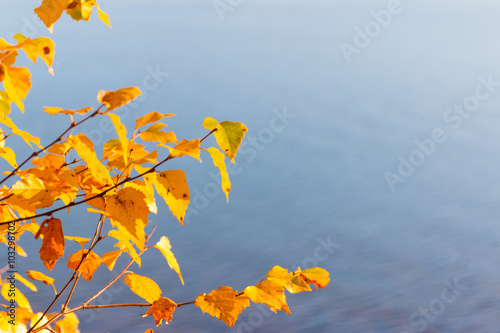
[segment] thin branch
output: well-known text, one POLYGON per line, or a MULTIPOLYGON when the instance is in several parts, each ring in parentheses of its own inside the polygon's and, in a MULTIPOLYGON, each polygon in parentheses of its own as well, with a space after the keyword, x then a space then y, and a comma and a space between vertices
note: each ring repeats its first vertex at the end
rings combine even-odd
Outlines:
POLYGON ((34 152, 20 164, 11 172, 0 181, 0 185, 9 179, 19 171, 28 161, 37 156, 42 152, 49 148, 53 145, 61 140, 63 136, 75 127, 81 124, 91 118, 99 114, 100 110, 105 104, 101 104, 95 111, 85 118, 77 123, 71 122, 70 126, 61 134, 54 140, 48 145, 34 152))

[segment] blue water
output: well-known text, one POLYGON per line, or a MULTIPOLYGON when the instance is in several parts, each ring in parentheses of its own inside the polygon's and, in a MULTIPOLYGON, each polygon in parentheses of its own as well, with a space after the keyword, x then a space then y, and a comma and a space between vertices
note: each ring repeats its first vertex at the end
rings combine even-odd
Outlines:
MULTIPOLYGON (((233 188, 228 205, 209 174, 217 171, 207 160, 202 164, 188 158, 171 163, 170 168, 185 168, 193 197, 186 225, 182 228, 159 199, 159 215, 149 217, 152 225, 158 225, 155 236, 168 235, 186 281, 183 287, 159 253, 146 253, 141 270, 134 266, 132 270, 157 280, 165 296, 182 303, 224 284, 240 290, 259 281, 276 264, 291 270, 318 265, 330 271, 332 282, 323 290, 286 296, 293 316, 273 314, 254 305, 243 312, 233 330, 191 305, 175 310, 173 323, 156 331, 175 332, 499 332, 500 272, 497 263, 500 252, 500 161, 499 157, 500 87, 483 85, 484 80, 500 81, 498 4, 494 2, 402 2, 388 24, 347 60, 341 49, 342 42, 355 46, 356 28, 364 29, 375 21, 372 11, 388 10, 388 1, 360 1, 355 4, 337 1, 242 1, 220 19, 210 1, 154 2, 119 1, 100 4, 111 15, 112 30, 96 20, 80 25, 65 19, 55 26, 56 55, 55 78, 50 77, 42 65, 31 67, 34 75, 25 117, 15 116, 19 125, 42 137, 51 137, 66 125, 64 117, 47 117, 39 112, 44 105, 76 108, 95 104, 96 90, 140 85, 145 95, 135 107, 118 113, 131 129, 137 116, 153 111, 178 114, 167 122, 180 139, 204 136, 202 121, 205 116, 244 122, 249 130, 231 177, 233 188), (455 104, 473 103, 477 88, 485 97, 461 113, 453 110, 455 104), (388 171, 400 179, 391 186, 385 178, 388 171), (154 70, 162 73, 155 82, 145 77, 154 70), (404 165, 412 159, 417 165, 406 170, 404 165), (290 114, 282 121, 275 114, 290 114), (436 131, 439 140, 429 143, 436 131)), ((154 326, 153 319, 139 317, 146 309, 125 308, 79 313, 81 332, 141 332, 154 326)), ((29 3, 22 6, 11 0, 0 21, 1 34, 27 29, 29 3)), ((94 222, 76 209, 71 215, 60 214, 67 235, 92 235, 94 222)), ((114 276, 102 266, 91 283, 81 281, 70 305, 79 305, 90 292, 99 290, 114 276)), ((94 304, 141 302, 124 284, 119 284, 94 304)), ((104 122, 97 120, 83 126, 82 131, 101 144, 114 135, 104 122)), ((22 239, 35 253, 20 262, 24 269, 42 269, 36 254, 39 245, 22 239)), ((52 293, 48 287, 29 298, 37 311, 42 311, 52 293)), ((63 259, 49 275, 70 276, 63 259)), ((67 255, 79 247, 67 244, 67 255)))

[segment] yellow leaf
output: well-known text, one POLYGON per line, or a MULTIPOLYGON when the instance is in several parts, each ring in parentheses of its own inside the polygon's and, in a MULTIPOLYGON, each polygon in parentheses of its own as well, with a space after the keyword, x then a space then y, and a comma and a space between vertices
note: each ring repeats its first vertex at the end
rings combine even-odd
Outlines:
POLYGON ((45 263, 44 264, 49 271, 54 267, 55 263, 58 259, 64 255, 64 246, 65 244, 61 220, 56 218, 50 218, 43 221, 35 237, 36 240, 41 235, 43 235, 42 245, 39 251, 41 260, 45 263))
POLYGON ((134 87, 127 87, 129 88, 124 88, 114 91, 106 91, 100 90, 98 93, 97 100, 101 103, 107 106, 106 112, 108 112, 126 104, 127 104, 141 94, 141 92, 138 88, 134 87))
POLYGON ((25 52, 29 59, 36 63, 39 56, 46 64, 49 68, 49 73, 53 75, 53 70, 51 66, 53 62, 55 44, 52 40, 46 37, 40 37, 33 39, 27 38, 21 34, 14 34, 14 37, 18 43, 18 45, 22 45, 23 51, 25 52))
POLYGON ((53 284, 54 281, 56 281, 52 278, 40 272, 31 270, 26 271, 26 274, 27 272, 29 278, 35 281, 40 281, 47 285, 53 284))
POLYGON ((267 279, 275 282, 282 286, 286 289, 291 293, 297 293, 303 291, 311 291, 309 286, 300 276, 296 275, 292 272, 290 273, 285 269, 279 266, 274 266, 267 274, 267 279))
POLYGON ((58 320, 55 324, 54 329, 57 333, 78 333, 80 332, 78 328, 79 322, 77 315, 74 312, 72 313, 65 314, 63 319, 58 320))
MULTIPOLYGON (((0 119, 1 119, 5 117, 10 113, 10 109, 11 101, 8 97, 8 96, 4 91, 0 91, 0 119)), ((0 63, 0 83, 1 81, 2 83, 3 79, 2 73, 3 67, 0 63)))
POLYGON ((238 122, 226 121, 219 123, 213 118, 208 117, 203 120, 203 126, 210 131, 215 130, 214 135, 219 146, 222 151, 228 156, 232 163, 234 163, 234 159, 236 155, 247 130, 244 124, 238 122))
POLYGON ((130 273, 125 276, 124 280, 126 284, 130 287, 131 291, 145 300, 150 303, 160 298, 162 292, 158 285, 150 278, 133 273, 130 273))
MULTIPOLYGON (((0 157, 1 157, 7 161, 12 167, 17 168, 18 165, 17 164, 14 151, 9 147, 2 147, 4 148, 0 148, 0 157)), ((0 141, 2 139, 4 139, 0 137, 0 141)))
POLYGON ((305 270, 301 271, 299 267, 299 270, 294 273, 296 274, 300 274, 300 276, 304 279, 307 284, 314 284, 315 286, 315 291, 318 287, 322 289, 330 282, 329 273, 329 272, 319 267, 315 267, 313 268, 309 268, 305 270))
POLYGON ((4 68, 5 74, 4 80, 3 82, 5 90, 8 95, 9 99, 17 105, 22 112, 24 112, 24 108, 23 101, 26 97, 31 87, 31 74, 27 68, 23 67, 9 67, 8 69, 4 68))
POLYGON ((106 212, 108 213, 111 220, 111 224, 116 227, 130 239, 140 250, 144 250, 145 242, 145 234, 144 229, 148 222, 147 218, 149 211, 145 201, 145 195, 138 190, 130 187, 128 187, 121 190, 115 195, 111 196, 106 199, 106 212))
MULTIPOLYGON (((92 251, 90 251, 78 269, 84 279, 88 281, 92 280, 93 275, 96 270, 101 264, 101 258, 96 254, 92 251)), ((87 250, 79 250, 71 255, 68 259, 67 267, 71 269, 76 269, 82 260, 83 255, 89 251, 87 250)))
POLYGON ((93 177, 99 182, 104 185, 113 184, 108 171, 106 168, 97 158, 94 151, 94 147, 92 141, 86 137, 83 133, 79 133, 78 135, 69 137, 68 140, 75 150, 80 157, 84 160, 88 167, 93 177))
POLYGON ((276 309, 282 311, 288 314, 291 314, 288 306, 286 303, 286 298, 284 294, 284 288, 279 284, 273 281, 266 280, 259 283, 255 286, 250 286, 244 289, 244 295, 249 297, 253 302, 258 303, 263 303, 267 305, 272 311, 276 313, 276 309))
POLYGON ((89 240, 90 242, 90 238, 84 238, 76 236, 64 236, 64 238, 70 240, 70 241, 74 241, 78 243, 83 247, 89 240))
POLYGON ((165 147, 169 149, 171 155, 175 157, 179 157, 187 155, 191 156, 197 159, 201 162, 201 160, 199 157, 200 150, 199 147, 200 143, 200 139, 193 140, 189 140, 185 139, 181 141, 174 147, 172 147, 165 145, 161 144, 157 145, 160 146, 165 147))
POLYGON ((222 189, 226 196, 228 202, 229 197, 229 193, 231 189, 231 184, 228 173, 226 168, 225 159, 225 155, 216 148, 212 147, 204 150, 209 152, 213 160, 215 166, 219 169, 221 176, 221 185, 222 189))
MULTIPOLYGON (((173 313, 177 305, 175 302, 167 298, 161 297, 153 302, 151 306, 148 310, 146 314, 140 316, 144 317, 153 315, 156 325, 161 326, 163 318, 167 324, 172 320, 173 313)), ((153 331, 151 328, 144 333, 152 333, 153 331)))
POLYGON ((36 14, 42 21, 48 29, 52 32, 52 27, 54 23, 58 20, 63 12, 72 1, 73 0, 43 0, 40 6, 34 10, 36 14))
MULTIPOLYGON (((15 279, 20 282, 22 283, 32 291, 37 292, 37 289, 35 285, 31 282, 16 272, 15 275, 15 279)), ((29 277, 29 271, 27 271, 28 275, 29 277)))
POLYGON ((145 201, 148 207, 149 211, 155 214, 157 214, 157 208, 155 200, 154 189, 152 185, 147 185, 141 180, 137 180, 133 182, 129 182, 124 185, 125 189, 127 187, 131 187, 136 189, 142 192, 145 196, 145 201))
POLYGON ((110 21, 109 23, 109 18, 108 14, 107 14, 101 10, 97 3, 94 3, 98 11, 98 16, 101 21, 107 25, 108 25, 109 28, 111 28, 110 21))
POLYGON ((167 132, 161 130, 161 128, 165 127, 166 125, 162 123, 157 123, 152 125, 146 130, 140 133, 141 139, 145 141, 151 142, 151 141, 163 143, 168 143, 172 142, 177 143, 177 139, 173 131, 167 132))
POLYGON ((108 232, 108 235, 118 240, 118 242, 113 246, 118 247, 121 249, 125 248, 129 254, 132 259, 137 263, 140 268, 141 266, 141 259, 140 257, 133 246, 130 242, 129 238, 123 233, 119 230, 113 229, 108 232))
POLYGON ((94 109, 92 107, 88 107, 77 110, 67 110, 57 107, 44 107, 43 111, 47 113, 52 115, 62 113, 62 114, 71 115, 78 114, 82 114, 82 115, 94 109))
POLYGON ((169 208, 175 217, 183 224, 184 219, 187 208, 190 201, 190 193, 185 174, 182 170, 169 170, 162 172, 152 173, 145 175, 146 182, 154 184, 156 190, 164 199, 169 208))
POLYGON ((151 112, 141 117, 136 120, 136 124, 134 129, 136 130, 140 127, 150 123, 158 121, 164 118, 164 117, 168 117, 175 116, 174 114, 161 114, 157 112, 151 112))
POLYGON ((102 262, 107 266, 110 271, 112 271, 117 260, 123 252, 123 250, 119 249, 121 250, 117 250, 109 252, 106 253, 101 256, 102 262))
POLYGON ((176 259, 172 251, 171 250, 171 245, 169 240, 166 236, 162 236, 155 246, 163 255, 167 261, 171 269, 172 269, 177 272, 178 275, 183 285, 184 285, 184 283, 182 275, 180 271, 180 268, 176 259))
POLYGON ((27 298, 17 289, 15 289, 15 294, 13 299, 12 294, 12 287, 11 289, 10 283, 3 283, 1 286, 0 294, 10 303, 11 300, 14 300, 18 305, 20 307, 29 309, 31 312, 31 307, 27 298))
POLYGON ((208 313, 214 317, 224 322, 231 327, 233 327, 236 321, 238 316, 244 308, 248 307, 250 304, 249 298, 245 296, 240 296, 236 297, 237 292, 230 287, 225 286, 221 286, 218 290, 214 290, 208 294, 202 294, 197 297, 195 302, 195 306, 199 307, 204 313, 208 313))
POLYGON ((106 115, 108 115, 114 125, 120 140, 121 145, 123 153, 123 155, 125 166, 127 166, 128 162, 128 157, 130 153, 129 150, 129 141, 126 136, 127 132, 125 126, 121 123, 120 118, 118 115, 109 113, 106 115))
POLYGON ((2 123, 9 127, 12 130, 13 134, 20 136, 31 148, 31 143, 29 142, 35 143, 39 148, 43 148, 40 144, 40 139, 32 135, 25 131, 19 130, 18 128, 9 117, 0 117, 0 123, 2 123))

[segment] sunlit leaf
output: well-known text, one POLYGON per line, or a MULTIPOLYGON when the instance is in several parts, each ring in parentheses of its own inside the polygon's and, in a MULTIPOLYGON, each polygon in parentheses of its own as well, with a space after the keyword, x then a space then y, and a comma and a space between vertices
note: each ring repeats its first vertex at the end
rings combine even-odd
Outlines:
POLYGON ((45 62, 49 69, 49 73, 53 75, 53 71, 52 66, 53 61, 55 44, 52 40, 46 37, 40 37, 33 39, 27 38, 20 33, 13 35, 19 45, 22 45, 22 48, 30 60, 31 60, 36 64, 38 56, 45 62))
POLYGON ((53 284, 54 281, 56 281, 52 278, 40 272, 31 270, 26 271, 26 274, 27 272, 29 278, 35 281, 40 281, 47 285, 53 284))
POLYGON ((210 131, 215 130, 214 135, 219 146, 222 151, 227 155, 233 164, 235 158, 242 141, 248 129, 246 128, 244 124, 238 122, 226 121, 219 123, 213 118, 208 117, 203 120, 203 126, 210 131))
MULTIPOLYGON (((26 308, 30 310, 32 309, 28 300, 22 292, 18 289, 16 289, 15 292, 15 301, 18 305, 19 307, 26 308)), ((12 289, 10 285, 10 283, 5 283, 3 284, 2 284, 0 289, 0 293, 9 303, 12 298, 12 289)))
POLYGON ((53 24, 57 21, 63 12, 72 1, 73 0, 43 0, 40 6, 34 10, 36 14, 42 21, 48 29, 52 32, 52 28, 53 24))
POLYGON ((71 115, 78 114, 82 114, 82 115, 94 109, 92 107, 88 107, 77 110, 72 110, 64 109, 57 107, 44 107, 43 111, 47 113, 52 115, 62 113, 62 114, 71 115))
POLYGON ((231 184, 228 173, 226 168, 225 159, 225 155, 218 149, 214 147, 209 147, 211 148, 206 149, 210 154, 213 160, 214 165, 219 169, 221 176, 221 185, 222 189, 226 196, 228 203, 229 197, 229 193, 231 189, 231 184))
MULTIPOLYGON (((153 302, 151 306, 146 313, 141 316, 144 317, 153 315, 156 325, 161 326, 163 318, 167 324, 172 320, 172 316, 174 311, 177 306, 177 304, 171 300, 167 298, 161 297, 153 302)), ((153 331, 151 328, 151 333, 153 331)), ((149 332, 147 330, 145 333, 149 332)))
MULTIPOLYGON (((93 275, 96 270, 101 264, 101 258, 96 254, 92 251, 90 251, 78 269, 84 279, 88 281, 92 280, 93 275)), ((71 255, 68 259, 67 267, 71 269, 76 269, 82 260, 84 254, 86 254, 89 250, 79 250, 71 255)))
MULTIPOLYGON (((25 278, 21 275, 16 272, 15 273, 15 279, 20 282, 22 283, 32 291, 37 292, 37 289, 35 285, 31 282, 25 278)), ((30 271, 27 271, 29 277, 31 278, 29 274, 30 271)))
POLYGON ((40 255, 40 259, 44 262, 44 264, 49 271, 53 268, 57 260, 64 255, 64 246, 65 244, 61 220, 56 218, 50 218, 43 221, 35 237, 36 240, 41 235, 43 235, 42 245, 39 251, 40 255))
POLYGON ((98 93, 97 100, 103 104, 107 106, 106 112, 108 112, 126 104, 127 104, 141 94, 141 92, 138 88, 134 87, 127 87, 129 88, 124 88, 114 91, 106 91, 100 90, 98 93))
MULTIPOLYGON (((0 148, 0 157, 6 160, 13 168, 17 168, 18 165, 17 164, 14 150, 12 148, 8 147, 2 147, 4 148, 0 148)), ((0 137, 0 139, 4 139, 2 138, 0 137)))
POLYGON ((111 224, 116 227, 130 239, 138 248, 144 250, 145 234, 144 229, 148 222, 147 218, 149 210, 145 201, 145 195, 138 190, 130 187, 128 187, 121 190, 115 195, 111 196, 106 199, 106 212, 108 213, 111 220, 111 224))
POLYGON ((318 287, 322 289, 330 282, 329 273, 329 272, 319 267, 312 267, 314 268, 309 268, 302 271, 298 270, 298 271, 294 273, 299 274, 304 279, 307 284, 314 284, 315 286, 315 291, 318 287))
POLYGON ((172 269, 177 272, 178 275, 183 285, 184 285, 184 283, 182 275, 180 271, 180 268, 176 259, 172 251, 171 250, 171 245, 169 240, 166 236, 162 236, 155 246, 164 256, 171 269, 172 269))
POLYGON ((126 284, 130 287, 131 291, 145 300, 150 303, 160 298, 162 292, 158 285, 151 279, 145 276, 142 276, 134 273, 130 273, 125 276, 124 280, 126 284))
POLYGON ((64 238, 68 240, 77 242, 78 243, 83 247, 89 240, 90 242, 90 238, 86 238, 75 236, 65 236, 64 238))
POLYGON ((54 329, 57 333, 78 333, 80 332, 78 328, 79 322, 77 315, 73 312, 74 313, 69 313, 64 315, 63 319, 58 320, 55 324, 54 329))
POLYGON ((151 112, 141 117, 136 120, 135 130, 142 126, 143 126, 150 123, 158 121, 164 118, 164 117, 168 117, 175 116, 174 114, 161 114, 157 112, 151 112))
POLYGON ((119 230, 113 229, 108 232, 108 235, 118 240, 118 243, 115 244, 115 247, 119 247, 121 249, 126 249, 132 259, 137 263, 140 268, 141 264, 141 259, 137 252, 131 243, 129 238, 123 233, 119 230))
POLYGON ((24 106, 23 101, 26 97, 31 87, 31 74, 27 68, 23 67, 9 67, 8 69, 4 68, 5 74, 3 84, 6 92, 10 100, 16 104, 23 113, 24 111, 24 106))
POLYGON ((121 123, 120 118, 118 115, 109 113, 106 115, 108 115, 114 125, 118 135, 121 144, 123 155, 125 165, 126 167, 128 163, 129 149, 129 141, 126 136, 127 132, 125 126, 121 123))
POLYGON ((250 286, 244 289, 244 295, 249 297, 253 302, 258 303, 263 303, 267 305, 270 309, 276 313, 276 309, 282 311, 288 314, 291 314, 288 306, 286 303, 286 298, 284 292, 284 287, 277 283, 269 280, 266 280, 259 283, 255 286, 250 286))
POLYGON ((13 122, 9 117, 0 118, 0 123, 2 123, 9 127, 12 130, 13 134, 20 136, 31 148, 31 143, 32 143, 36 144, 39 148, 43 148, 40 144, 40 139, 36 137, 25 131, 20 130, 13 122))
POLYGON ((231 327, 233 327, 236 321, 238 316, 244 308, 248 307, 250 304, 249 298, 245 296, 240 296, 236 297, 237 291, 232 289, 231 287, 221 286, 218 290, 214 290, 208 294, 202 294, 197 297, 195 302, 195 306, 199 307, 204 313, 208 313, 214 317, 224 322, 231 327))
POLYGON ((173 142, 176 143, 178 142, 175 133, 172 131, 168 132, 160 130, 167 125, 161 123, 157 123, 152 125, 146 130, 141 132, 140 136, 142 140, 150 142, 169 143, 173 142))
POLYGON ((300 276, 296 275, 292 272, 289 273, 287 270, 279 266, 274 266, 267 274, 267 279, 275 282, 282 286, 286 289, 291 293, 297 293, 303 291, 311 291, 309 286, 300 276))
POLYGON ((117 250, 109 252, 106 253, 101 256, 102 262, 107 266, 110 271, 112 271, 114 267, 117 260, 123 252, 123 250, 119 249, 121 250, 117 250))
POLYGON ((169 149, 171 155, 175 157, 181 157, 187 155, 195 158, 201 162, 201 160, 199 157, 200 151, 199 147, 200 143, 200 139, 190 140, 185 139, 181 141, 175 146, 171 147, 167 145, 159 144, 159 146, 165 147, 169 149))

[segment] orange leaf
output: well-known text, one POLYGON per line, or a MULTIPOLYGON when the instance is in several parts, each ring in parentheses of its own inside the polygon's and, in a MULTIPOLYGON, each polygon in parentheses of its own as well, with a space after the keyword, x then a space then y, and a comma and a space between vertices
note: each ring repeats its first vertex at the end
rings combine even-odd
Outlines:
POLYGON ((70 0, 43 0, 40 6, 34 10, 36 14, 43 22, 48 29, 52 32, 52 28, 53 24, 57 21, 63 12, 72 1, 70 0))
POLYGON ((279 266, 274 266, 267 274, 267 279, 275 282, 287 289, 291 293, 297 293, 303 291, 311 291, 309 286, 300 276, 296 275, 292 272, 290 273, 285 269, 279 266))
POLYGON ((24 106, 23 101, 26 97, 31 87, 31 74, 27 68, 23 67, 9 67, 8 69, 4 68, 5 74, 4 80, 3 82, 5 90, 8 95, 9 99, 17 105, 22 112, 24 112, 24 106))
POLYGON ((54 283, 52 282, 56 281, 52 278, 40 272, 31 270, 29 270, 25 272, 27 273, 29 278, 35 281, 42 281, 44 284, 49 285, 54 283))
MULTIPOLYGON (((153 315, 156 325, 161 326, 163 318, 167 324, 172 320, 173 313, 178 305, 170 299, 162 297, 153 302, 150 308, 148 309, 147 313, 141 316, 144 317, 153 315)), ((153 331, 151 328, 151 332, 153 331)), ((144 332, 147 333, 148 331, 144 332)))
POLYGON ((90 241, 90 238, 86 238, 75 236, 65 236, 65 239, 67 239, 71 241, 74 241, 78 243, 83 247, 86 242, 90 241))
POLYGON ((190 140, 184 139, 178 143, 175 147, 171 147, 167 145, 159 144, 159 146, 165 147, 169 149, 171 155, 175 157, 179 157, 187 155, 191 156, 195 158, 201 162, 201 160, 199 157, 200 150, 199 147, 200 143, 200 139, 190 140))
POLYGON ((145 195, 140 191, 130 187, 119 190, 117 194, 106 199, 106 212, 108 213, 111 220, 111 224, 116 227, 130 239, 138 248, 142 250, 144 249, 145 236, 144 228, 148 223, 147 217, 148 217, 149 210, 145 200, 145 195))
POLYGON ((44 264, 49 271, 54 267, 55 263, 58 259, 64 255, 64 246, 65 244, 61 220, 56 218, 51 218, 43 221, 35 237, 36 240, 41 235, 43 235, 42 245, 39 251, 41 260, 45 263, 44 264))
POLYGON ((78 329, 79 321, 77 315, 74 313, 69 313, 65 315, 64 314, 64 318, 56 322, 54 328, 57 333, 77 333, 81 332, 78 329))
POLYGON ((240 296, 236 297, 237 291, 232 289, 231 287, 221 286, 218 290, 214 290, 208 294, 202 294, 197 297, 195 302, 195 306, 199 307, 204 313, 208 313, 213 316, 224 322, 231 327, 233 327, 236 321, 238 316, 244 308, 248 307, 250 304, 249 298, 245 296, 240 296))
POLYGON ((120 250, 122 249, 118 250, 117 250, 109 252, 106 253, 101 256, 102 262, 108 267, 110 271, 112 271, 117 260, 123 252, 125 250, 120 250))
MULTIPOLYGON (((92 280, 93 275, 96 270, 101 264, 101 258, 96 254, 92 251, 90 251, 78 269, 84 279, 88 281, 92 280)), ((82 260, 83 255, 89 251, 87 250, 79 250, 71 255, 68 259, 67 267, 71 269, 76 269, 82 260)))
POLYGON ((49 73, 53 75, 53 70, 51 66, 53 62, 55 44, 52 40, 46 37, 40 37, 33 39, 27 38, 21 34, 14 34, 14 37, 18 43, 18 45, 22 45, 22 48, 30 60, 31 60, 35 63, 37 62, 37 58, 40 57, 46 64, 49 68, 49 73))
POLYGON ((286 303, 286 298, 284 294, 284 288, 279 284, 273 281, 266 280, 259 283, 255 286, 250 286, 244 289, 244 295, 249 297, 253 302, 258 303, 263 303, 267 305, 272 311, 276 313, 276 310, 279 310, 289 314, 291 314, 289 309, 286 303))
POLYGON ((177 139, 173 131, 167 132, 161 130, 161 128, 165 127, 166 125, 162 123, 157 123, 152 125, 146 130, 140 133, 141 139, 145 141, 151 142, 151 141, 163 143, 168 143, 172 142, 177 143, 177 139))
MULTIPOLYGON (((31 307, 27 298, 21 293, 19 289, 15 289, 15 301, 18 305, 19 307, 29 309, 31 312, 31 307)), ((10 283, 3 283, 1 286, 0 290, 0 294, 10 303, 12 299, 12 288, 10 283)))
POLYGON ((175 116, 174 114, 161 114, 157 112, 151 112, 141 117, 136 120, 135 130, 142 126, 143 126, 150 123, 158 121, 164 118, 164 117, 168 117, 175 116))
MULTIPOLYGON (((22 283, 32 291, 37 292, 37 289, 35 285, 21 275, 16 272, 14 275, 16 280, 22 283)), ((27 271, 28 275, 29 277, 29 271, 27 271)))
POLYGON ((106 112, 108 112, 126 104, 127 104, 141 94, 141 92, 138 88, 134 87, 127 87, 129 88, 124 88, 114 91, 106 91, 100 90, 98 93, 97 100, 101 103, 107 106, 106 112))
POLYGON ((44 107, 43 111, 51 115, 62 113, 62 114, 71 115, 78 114, 82 114, 82 115, 92 110, 93 109, 92 107, 88 107, 77 110, 67 110, 57 107, 44 107))
POLYGON ((318 287, 322 289, 330 282, 329 273, 329 272, 319 267, 315 267, 313 268, 309 268, 305 270, 301 271, 300 272, 300 267, 297 272, 294 273, 299 273, 302 278, 304 279, 307 284, 314 284, 315 286, 315 291, 318 287))
POLYGON ((160 298, 162 293, 162 292, 158 285, 150 278, 133 273, 130 273, 125 276, 124 281, 130 288, 132 292, 144 299, 148 302, 151 303, 160 298))
POLYGON ((116 129, 121 145, 125 166, 126 167, 128 163, 128 158, 130 154, 129 147, 129 141, 126 136, 127 132, 125 126, 121 123, 120 118, 118 115, 109 113, 106 115, 108 115, 116 129))
POLYGON ((168 263, 171 269, 172 269, 177 272, 178 275, 181 280, 181 281, 184 286, 184 283, 182 275, 180 271, 180 268, 176 259, 172 251, 171 250, 171 245, 169 240, 166 236, 162 236, 155 246, 164 256, 168 263))

